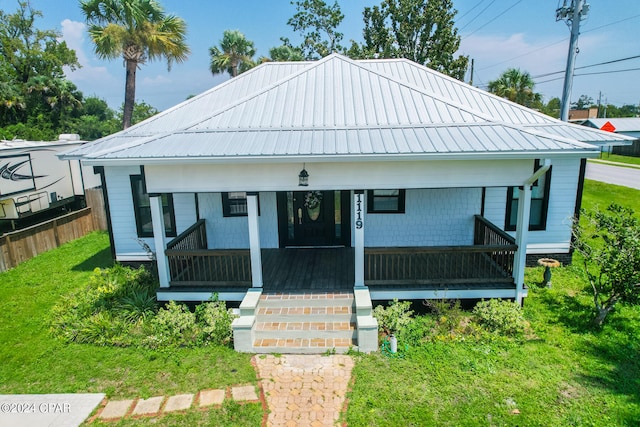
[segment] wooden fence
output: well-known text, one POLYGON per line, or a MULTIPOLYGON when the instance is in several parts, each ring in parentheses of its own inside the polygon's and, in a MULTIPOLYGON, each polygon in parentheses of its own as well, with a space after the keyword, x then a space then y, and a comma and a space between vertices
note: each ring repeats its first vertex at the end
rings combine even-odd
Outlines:
POLYGON ((85 199, 88 207, 92 208, 92 213, 95 230, 107 230, 107 218, 104 199, 103 195, 103 191, 101 187, 89 189, 85 189, 85 199))
POLYGON ((97 229, 92 213, 92 208, 88 207, 81 210, 73 212, 22 230, 6 234, 0 237, 0 271, 5 271, 43 252, 54 249, 63 244, 83 236, 97 229))

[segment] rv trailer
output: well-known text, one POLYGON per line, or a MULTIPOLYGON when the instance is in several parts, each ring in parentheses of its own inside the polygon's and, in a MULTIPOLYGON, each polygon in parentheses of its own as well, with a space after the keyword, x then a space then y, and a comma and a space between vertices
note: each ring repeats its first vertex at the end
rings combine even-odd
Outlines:
POLYGON ((93 173, 93 168, 82 166, 78 160, 60 160, 57 154, 83 144, 78 134, 62 134, 57 142, 15 140, 11 141, 0 141, 0 222, 11 221, 13 229, 20 220, 51 210, 69 210, 84 206, 84 189, 100 186, 100 177, 93 173))

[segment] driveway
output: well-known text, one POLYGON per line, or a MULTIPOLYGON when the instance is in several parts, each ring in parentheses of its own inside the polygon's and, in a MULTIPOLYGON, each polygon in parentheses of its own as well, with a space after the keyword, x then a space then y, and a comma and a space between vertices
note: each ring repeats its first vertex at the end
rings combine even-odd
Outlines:
POLYGON ((598 163, 589 161, 587 164, 585 178, 593 180, 638 189, 640 189, 640 168, 625 167, 621 167, 608 164, 598 163))

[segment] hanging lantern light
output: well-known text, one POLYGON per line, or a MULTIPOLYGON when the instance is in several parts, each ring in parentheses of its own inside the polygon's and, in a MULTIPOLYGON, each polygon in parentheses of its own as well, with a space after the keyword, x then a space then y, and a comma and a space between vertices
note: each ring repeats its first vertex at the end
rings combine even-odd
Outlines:
POLYGON ((305 168, 305 166, 307 165, 303 164, 303 168, 299 174, 299 186, 308 186, 308 181, 309 175, 305 168))

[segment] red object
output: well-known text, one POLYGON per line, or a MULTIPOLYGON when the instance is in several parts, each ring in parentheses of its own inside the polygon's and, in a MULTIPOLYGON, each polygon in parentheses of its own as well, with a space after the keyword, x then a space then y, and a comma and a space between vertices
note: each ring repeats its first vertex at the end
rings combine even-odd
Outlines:
POLYGON ((601 127, 601 131, 602 130, 610 132, 615 132, 616 129, 614 125, 609 121, 608 121, 601 127))

